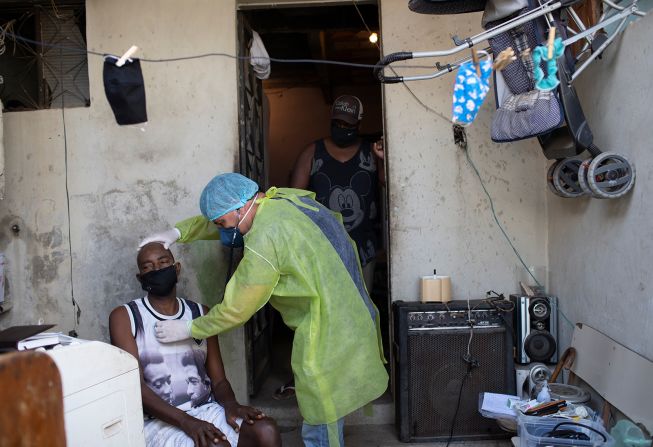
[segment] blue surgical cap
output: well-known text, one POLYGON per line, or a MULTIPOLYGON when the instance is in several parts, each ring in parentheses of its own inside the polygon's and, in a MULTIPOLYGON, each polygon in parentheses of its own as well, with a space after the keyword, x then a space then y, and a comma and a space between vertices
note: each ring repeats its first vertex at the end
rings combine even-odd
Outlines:
POLYGON ((201 194, 200 201, 200 209, 203 215, 211 221, 216 219, 231 211, 240 208, 258 192, 258 185, 250 179, 238 173, 226 173, 218 175, 211 180, 204 189, 201 194))

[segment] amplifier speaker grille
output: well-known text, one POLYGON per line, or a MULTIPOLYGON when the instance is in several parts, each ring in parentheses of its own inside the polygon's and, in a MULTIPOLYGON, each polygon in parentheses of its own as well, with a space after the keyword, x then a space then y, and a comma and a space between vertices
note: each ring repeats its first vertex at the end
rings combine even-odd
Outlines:
MULTIPOLYGON (((416 437, 448 437, 462 382, 468 370, 468 365, 462 358, 466 352, 470 334, 470 329, 453 329, 424 334, 408 334, 408 367, 409 381, 413 385, 409 398, 410 411, 409 416, 412 423, 411 434, 416 437)), ((470 348, 472 357, 479 360, 479 365, 473 368, 465 381, 454 429, 455 438, 498 432, 497 425, 493 420, 485 418, 478 413, 478 397, 480 392, 505 392, 505 376, 512 373, 506 371, 505 359, 507 355, 505 343, 505 328, 475 329, 470 348)))
POLYGON ((478 410, 479 393, 488 392, 515 394, 515 378, 513 354, 513 334, 510 327, 512 306, 502 301, 501 307, 478 301, 469 303, 452 301, 447 306, 425 303, 394 301, 393 306, 394 336, 394 376, 396 421, 400 441, 406 442, 420 442, 443 441, 448 439, 460 392, 460 403, 455 419, 452 440, 475 440, 505 438, 509 435, 500 428, 495 420, 483 417, 478 410), (470 306, 473 317, 477 324, 473 329, 462 325, 470 306), (478 363, 470 369, 464 358, 469 347, 472 362, 478 363))

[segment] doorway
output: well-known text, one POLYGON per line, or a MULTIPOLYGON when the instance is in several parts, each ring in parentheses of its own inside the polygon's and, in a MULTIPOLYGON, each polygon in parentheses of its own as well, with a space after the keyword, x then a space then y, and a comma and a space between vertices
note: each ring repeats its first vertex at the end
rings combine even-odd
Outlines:
MULTIPOLYGON (((270 78, 260 81, 262 112, 262 143, 265 171, 263 188, 269 186, 286 187, 291 185, 291 174, 299 154, 310 144, 330 134, 330 116, 332 103, 339 96, 344 94, 357 96, 363 104, 363 117, 360 127, 361 138, 373 142, 383 135, 382 87, 373 76, 371 68, 313 63, 273 63, 270 78)), ((362 64, 375 64, 380 58, 380 50, 376 43, 370 40, 370 32, 379 33, 378 5, 369 2, 365 4, 349 4, 338 6, 298 6, 242 10, 238 12, 240 26, 258 32, 270 57, 282 59, 317 59, 362 64)), ((283 323, 279 314, 268 306, 265 319, 268 323, 265 333, 266 342, 258 342, 259 348, 248 348, 248 368, 266 365, 265 374, 247 374, 254 383, 248 384, 253 404, 265 408, 285 400, 295 402, 294 397, 286 395, 275 397, 275 391, 291 379, 290 358, 293 333, 283 323)), ((374 224, 378 242, 373 284, 369 294, 379 310, 385 355, 389 359, 389 308, 387 248, 387 204, 385 188, 378 188, 376 204, 380 207, 374 224)), ((260 329, 248 330, 245 334, 263 334, 260 329)), ((248 156, 243 153, 243 140, 241 134, 241 159, 248 156)), ((241 114, 245 96, 241 87, 241 114)), ((239 37, 249 34, 240 32, 239 37)))

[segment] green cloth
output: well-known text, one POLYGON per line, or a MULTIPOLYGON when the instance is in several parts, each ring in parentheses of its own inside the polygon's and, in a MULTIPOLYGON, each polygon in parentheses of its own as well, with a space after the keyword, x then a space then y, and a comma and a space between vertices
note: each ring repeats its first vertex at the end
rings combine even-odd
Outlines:
MULTIPOLYGON (((388 376, 384 366, 378 312, 365 290, 355 244, 348 236, 339 216, 314 201, 314 192, 272 187, 261 200, 256 201, 259 205, 251 228, 244 237, 245 243, 243 258, 226 288, 223 301, 212 308, 208 314, 193 321, 191 328, 193 338, 205 338, 242 325, 269 301, 280 313, 286 325, 295 331, 291 361, 300 412, 307 423, 315 425, 334 422, 380 396, 387 388, 388 376), (323 225, 331 225, 326 233, 323 225)), ((185 242, 200 239, 219 239, 217 227, 202 217, 195 217, 176 224, 182 235, 180 241, 185 242)))

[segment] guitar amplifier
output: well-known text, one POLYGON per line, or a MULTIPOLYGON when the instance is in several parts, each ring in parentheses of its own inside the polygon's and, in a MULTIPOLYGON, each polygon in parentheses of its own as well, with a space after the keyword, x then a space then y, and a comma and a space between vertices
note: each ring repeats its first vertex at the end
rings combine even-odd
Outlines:
POLYGON ((495 420, 483 417, 478 411, 479 393, 486 392, 515 394, 515 373, 513 357, 512 302, 505 300, 494 301, 475 300, 444 303, 393 302, 396 424, 401 442, 426 442, 447 440, 453 427, 452 440, 475 440, 505 438, 509 435, 500 429, 495 420))

